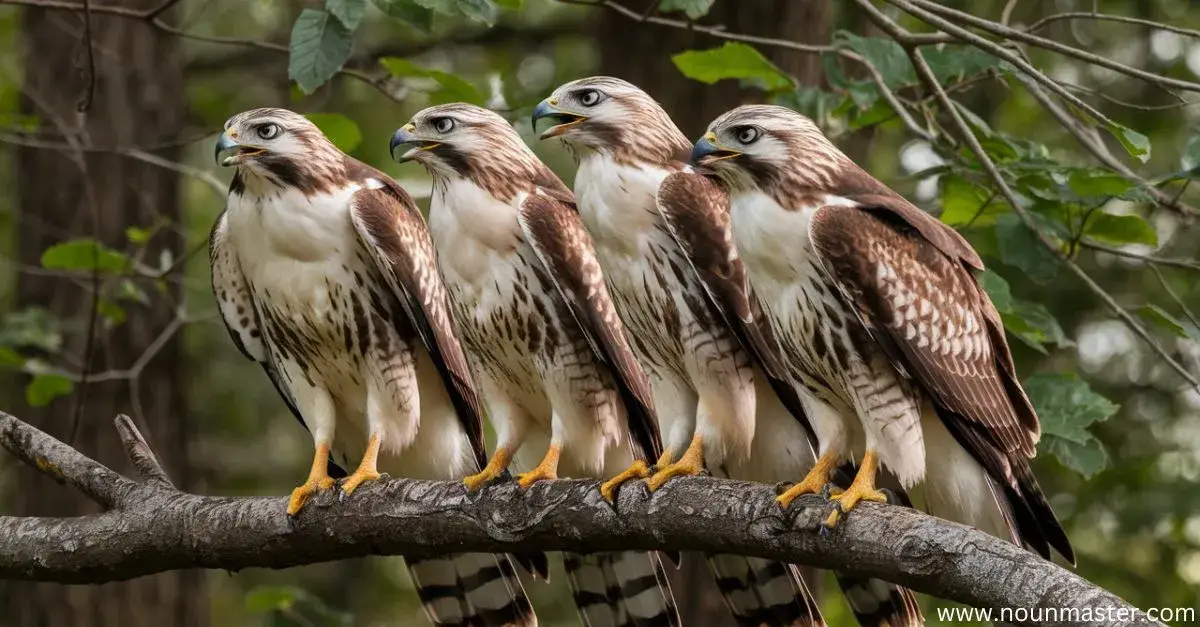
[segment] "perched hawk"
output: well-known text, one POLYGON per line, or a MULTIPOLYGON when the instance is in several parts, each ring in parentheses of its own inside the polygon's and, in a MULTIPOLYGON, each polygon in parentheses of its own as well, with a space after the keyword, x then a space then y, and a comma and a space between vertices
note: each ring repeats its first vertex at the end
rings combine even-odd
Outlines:
MULTIPOLYGON (((565 83, 535 109, 534 119, 551 118, 558 122, 541 136, 562 138, 580 163, 574 186, 581 216, 593 237, 606 280, 640 361, 650 375, 660 427, 666 435, 665 452, 649 485, 655 490, 672 476, 697 474, 708 467, 714 474, 770 483, 800 476, 812 466, 814 441, 799 398, 790 384, 766 374, 760 364, 768 342, 750 318, 751 301, 745 275, 731 241, 721 236, 728 220, 725 205, 710 200, 724 197, 705 178, 683 172, 692 146, 660 105, 642 90, 617 78, 593 77, 565 83), (737 304, 710 296, 709 289, 731 295, 737 304)), ((794 567, 762 559, 712 554, 708 562, 731 610, 741 623, 777 625, 823 624, 818 607, 794 567)), ((921 623, 920 613, 911 592, 887 583, 843 580, 848 597, 864 625, 921 623)))
MULTIPOLYGON (((485 459, 479 407, 466 362, 449 317, 448 304, 425 223, 408 194, 385 175, 343 154, 306 118, 282 109, 257 109, 232 116, 215 146, 218 164, 236 167, 226 208, 214 226, 210 241, 213 287, 220 312, 236 345, 247 357, 261 364, 293 413, 314 436, 316 452, 308 479, 292 493, 287 512, 294 517, 315 492, 334 488, 330 452, 342 460, 365 449, 358 469, 342 481, 340 491, 349 495, 364 482, 380 477, 377 467, 398 476, 449 480, 480 470, 485 459)), ((534 615, 510 561, 503 555, 468 554, 408 562, 429 618, 436 624, 537 625, 534 615)))
MULTIPOLYGON (((1051 547, 1073 563, 1073 550, 1029 466, 1040 434, 1037 415, 1018 381, 999 315, 972 273, 984 267, 979 256, 961 235, 911 204, 853 163, 806 117, 779 106, 742 106, 717 118, 693 150, 693 163, 714 170, 731 195, 732 236, 783 352, 787 372, 840 417, 827 437, 821 436, 821 460, 791 494, 819 489, 837 460, 862 452, 860 471, 849 489, 835 497, 844 513, 861 500, 882 500, 873 482, 879 461, 894 472, 906 488, 923 481, 930 513, 975 526, 1028 547, 1049 558, 1051 547)), ((835 524, 839 511, 833 511, 828 524, 835 524)))
MULTIPOLYGON (((517 477, 524 488, 543 478, 609 476, 638 460, 652 459, 661 451, 649 386, 630 349, 606 289, 590 238, 579 218, 569 189, 533 154, 506 120, 491 111, 463 103, 424 109, 394 135, 390 146, 397 161, 418 160, 434 178, 429 225, 457 320, 498 439, 498 449, 483 472, 465 480, 471 490, 502 474, 527 438, 546 454, 533 470, 517 477)), ((655 553, 629 552, 567 557, 566 564, 577 606, 586 625, 676 625, 678 618, 661 563, 655 553)))

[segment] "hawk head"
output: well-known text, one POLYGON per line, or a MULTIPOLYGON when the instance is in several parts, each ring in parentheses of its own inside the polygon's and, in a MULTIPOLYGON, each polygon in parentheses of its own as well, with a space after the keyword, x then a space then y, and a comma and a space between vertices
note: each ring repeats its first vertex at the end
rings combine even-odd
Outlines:
POLYGON ((332 186, 344 178, 344 153, 334 146, 314 124, 302 115, 284 109, 260 108, 236 114, 227 121, 215 147, 215 159, 220 166, 236 166, 238 170, 237 180, 248 185, 259 183, 283 187, 296 187, 307 192, 332 186))
POLYGON ((780 197, 800 190, 815 191, 835 189, 841 172, 851 163, 847 157, 831 143, 810 119, 787 108, 768 105, 744 105, 723 114, 710 124, 704 136, 695 144, 691 157, 692 164, 713 172, 735 193, 759 190, 780 197))
POLYGON ((423 165, 438 182, 466 178, 498 199, 508 200, 518 191, 526 189, 531 181, 537 179, 544 167, 511 125, 498 114, 475 105, 456 103, 427 108, 416 113, 410 121, 394 133, 389 144, 393 159, 399 162, 417 161, 423 165))
POLYGON ((685 159, 690 144, 661 106, 645 92, 624 80, 603 76, 580 79, 562 85, 536 107, 533 113, 533 126, 542 118, 550 118, 558 123, 541 133, 540 139, 558 137, 578 153, 601 153, 625 163, 665 163, 675 159, 685 159))

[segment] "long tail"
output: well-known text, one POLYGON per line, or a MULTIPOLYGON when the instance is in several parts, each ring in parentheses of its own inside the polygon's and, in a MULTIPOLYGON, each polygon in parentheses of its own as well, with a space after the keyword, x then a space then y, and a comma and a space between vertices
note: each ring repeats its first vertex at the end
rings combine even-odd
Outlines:
POLYGON ((726 603, 738 624, 749 627, 769 626, 774 627, 817 627, 826 625, 818 607, 795 567, 778 562, 757 558, 724 554, 706 556, 715 581, 726 603))
MULTIPOLYGON (((883 580, 852 576, 835 571, 836 580, 859 624, 863 627, 918 627, 926 624, 914 592, 909 589, 883 580)), ((888 471, 881 471, 877 477, 880 487, 887 487, 900 501, 892 504, 912 508, 912 502, 897 480, 888 471)), ((835 484, 844 489, 849 486, 857 470, 856 464, 845 462, 832 477, 835 484)))
POLYGON ((658 555, 652 552, 620 552, 618 553, 578 554, 564 553, 564 564, 569 584, 584 627, 676 627, 681 624, 664 568, 658 555))
POLYGON ((406 558, 409 571, 427 615, 435 627, 537 627, 537 620, 512 564, 507 556, 482 553, 471 553, 421 559, 417 558, 406 558))

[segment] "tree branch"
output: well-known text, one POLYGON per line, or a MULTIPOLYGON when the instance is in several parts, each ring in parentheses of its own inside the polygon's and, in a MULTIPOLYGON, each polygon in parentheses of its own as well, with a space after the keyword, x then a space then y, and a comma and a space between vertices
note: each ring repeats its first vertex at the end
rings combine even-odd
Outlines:
POLYGON ((0 517, 0 578, 86 583, 121 580, 168 570, 202 567, 235 570, 251 567, 280 568, 367 555, 424 555, 450 551, 509 552, 644 550, 690 550, 745 554, 886 579, 919 590, 981 607, 1076 608, 1128 613, 1130 621, 1107 624, 1132 624, 1136 611, 1114 595, 1060 567, 1014 545, 971 528, 934 518, 904 507, 863 503, 832 532, 821 532, 828 505, 820 496, 803 497, 786 514, 776 507, 772 486, 711 478, 682 478, 650 496, 636 483, 623 489, 614 508, 599 495, 597 481, 565 480, 538 484, 524 493, 511 483, 497 484, 468 495, 460 483, 392 479, 369 484, 344 501, 326 493, 308 504, 295 527, 288 526, 283 497, 234 498, 191 495, 174 489, 131 420, 119 416, 115 424, 137 468, 148 480, 126 479, 13 416, 0 412, 0 444, 29 464, 117 508, 100 514, 71 518, 0 517))

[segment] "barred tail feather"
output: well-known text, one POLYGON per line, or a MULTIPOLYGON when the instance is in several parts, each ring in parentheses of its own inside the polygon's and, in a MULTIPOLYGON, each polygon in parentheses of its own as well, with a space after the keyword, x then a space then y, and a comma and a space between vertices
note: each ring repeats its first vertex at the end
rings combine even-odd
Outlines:
POLYGON ((406 558, 409 571, 424 609, 432 624, 438 627, 537 627, 537 620, 514 568, 507 556, 482 553, 472 553, 421 559, 406 558))
POLYGON ((816 627, 825 625, 818 606, 795 568, 786 564, 758 558, 722 554, 706 556, 715 581, 738 625, 750 627, 765 625, 776 627, 816 627))
POLYGON ((848 576, 842 573, 835 573, 839 586, 859 624, 864 627, 916 627, 926 624, 914 593, 910 590, 881 580, 848 576))
POLYGON ((658 555, 652 552, 621 552, 593 554, 564 554, 564 564, 569 584, 584 627, 678 627, 680 621, 664 568, 658 555))

